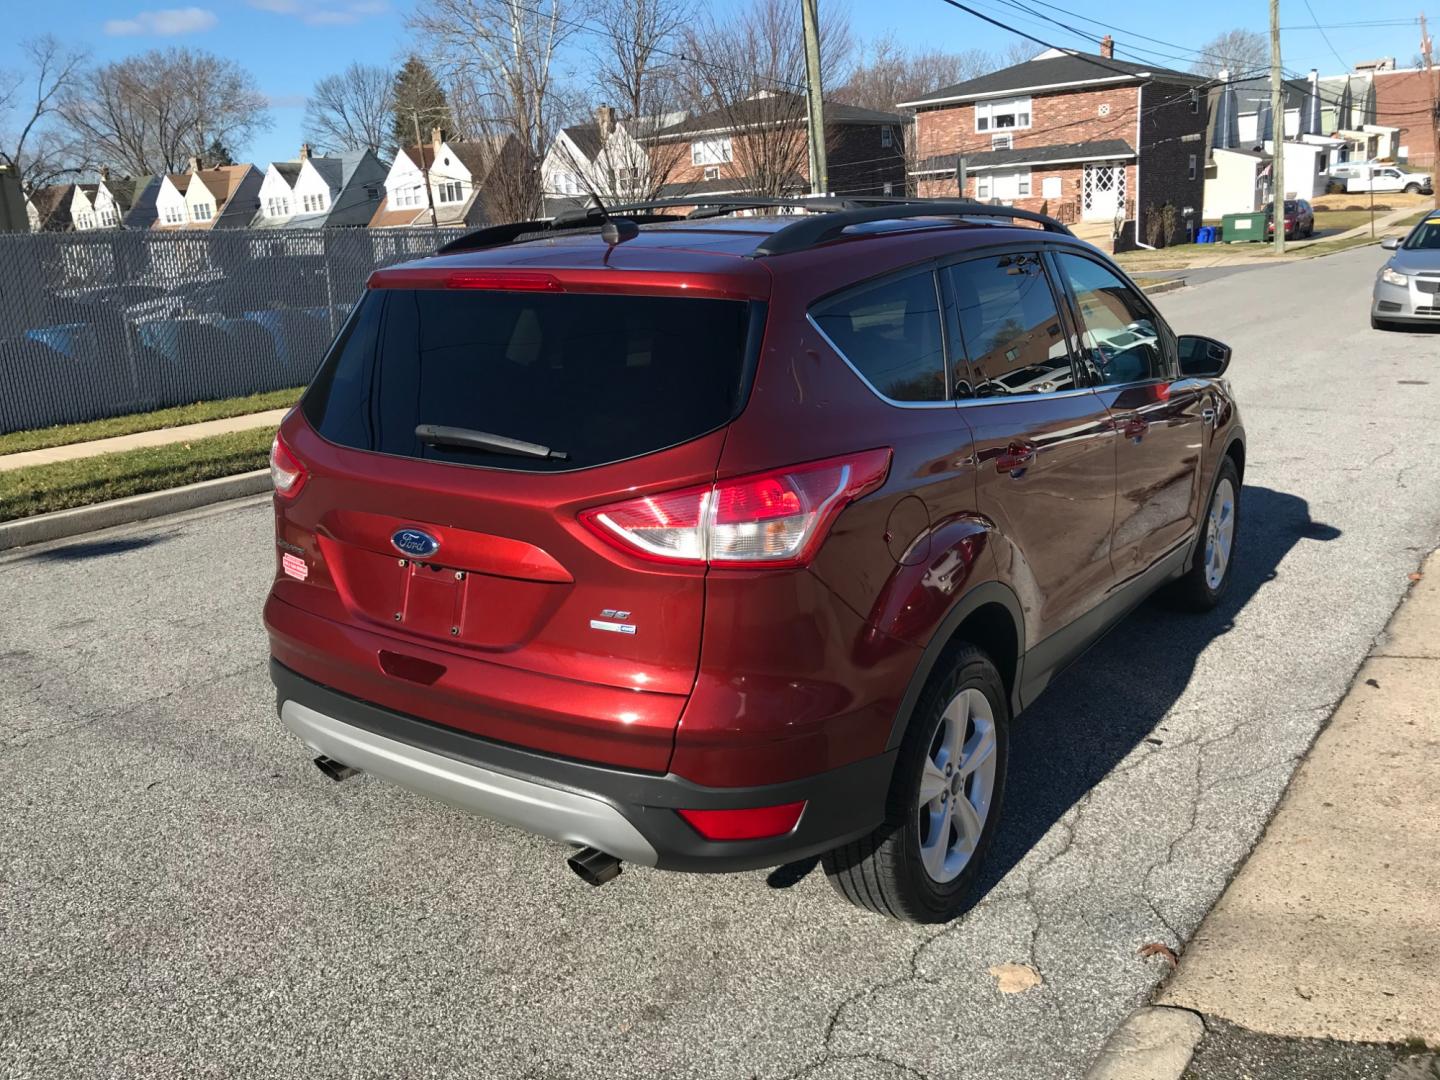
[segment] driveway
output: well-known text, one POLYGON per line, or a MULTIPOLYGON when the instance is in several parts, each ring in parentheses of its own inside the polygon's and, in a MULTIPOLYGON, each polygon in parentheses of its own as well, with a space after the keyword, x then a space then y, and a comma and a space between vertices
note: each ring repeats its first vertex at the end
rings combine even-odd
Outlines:
POLYGON ((257 499, 0 558, 0 927, 0 1077, 222 1077, 751 1078, 1078 1078, 1110 1029, 1167 974, 1164 959, 1137 955, 1150 942, 1178 946, 1193 930, 1259 834, 1289 777, 1398 600, 1422 554, 1440 543, 1440 337, 1373 333, 1367 326, 1368 287, 1381 253, 1363 250, 1226 277, 1158 298, 1178 330, 1210 331, 1235 345, 1232 379, 1246 414, 1250 445, 1236 581, 1226 605, 1205 618, 1143 607, 1053 686, 1017 728, 1007 813, 980 904, 946 928, 897 926, 844 905, 812 866, 722 877, 667 875, 629 866, 614 884, 592 891, 563 867, 563 847, 464 816, 361 777, 340 786, 324 779, 275 721, 259 613, 273 559, 268 504, 257 499), (1029 965, 1043 981, 1022 993, 1001 993, 990 967, 1029 965))

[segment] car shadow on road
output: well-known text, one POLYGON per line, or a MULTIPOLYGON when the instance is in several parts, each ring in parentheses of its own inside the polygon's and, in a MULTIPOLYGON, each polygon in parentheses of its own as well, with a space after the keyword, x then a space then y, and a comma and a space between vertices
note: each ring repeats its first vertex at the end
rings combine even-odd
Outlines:
MULTIPOLYGON (((1235 615, 1266 585, 1277 578, 1281 562, 1297 543, 1333 540, 1340 530, 1311 518, 1306 500, 1264 487, 1246 486, 1242 494, 1240 529, 1229 591, 1217 609, 1203 615, 1175 612, 1156 600, 1140 606, 1054 682, 1014 725, 1002 822, 977 884, 976 901, 997 885, 1067 812, 1143 741, 1164 744, 1161 722, 1189 684, 1197 658, 1210 643, 1233 628, 1235 615)), ((807 860, 776 868, 766 880, 775 889, 799 883, 819 861, 807 860)))

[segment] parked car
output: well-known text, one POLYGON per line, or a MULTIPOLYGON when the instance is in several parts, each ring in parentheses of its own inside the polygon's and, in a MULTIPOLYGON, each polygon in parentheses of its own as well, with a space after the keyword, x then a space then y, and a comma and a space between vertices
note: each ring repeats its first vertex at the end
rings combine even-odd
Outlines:
POLYGON ((1371 325, 1374 329, 1397 329, 1405 325, 1440 322, 1440 211, 1432 211, 1402 239, 1392 237, 1382 240, 1381 247, 1394 253, 1377 274, 1372 294, 1371 325))
POLYGON ((337 781, 362 771, 580 849, 568 861, 592 885, 613 879, 623 861, 683 871, 748 870, 819 856, 833 885, 854 904, 900 919, 943 921, 962 911, 1001 814, 1013 716, 1110 627, 1157 588, 1196 611, 1214 607, 1231 583, 1245 459, 1244 431, 1224 375, 1231 353, 1212 338, 1179 336, 1114 262, 1051 219, 1009 208, 919 199, 859 206, 840 200, 766 200, 760 208, 809 214, 667 221, 673 202, 614 209, 602 225, 594 213, 479 231, 420 261, 379 271, 273 445, 276 572, 265 611, 280 718, 337 781))
MULTIPOLYGON (((1301 199, 1287 199, 1284 203, 1284 226, 1286 238, 1304 238, 1314 234, 1314 212, 1308 201, 1301 199)), ((1264 206, 1263 211, 1267 219, 1267 233, 1273 237, 1275 231, 1274 216, 1274 204, 1272 200, 1264 206)))
POLYGON ((1433 189, 1431 174, 1406 171, 1394 165, 1377 165, 1358 169, 1346 178, 1346 190, 1350 192, 1396 192, 1432 194, 1433 189))

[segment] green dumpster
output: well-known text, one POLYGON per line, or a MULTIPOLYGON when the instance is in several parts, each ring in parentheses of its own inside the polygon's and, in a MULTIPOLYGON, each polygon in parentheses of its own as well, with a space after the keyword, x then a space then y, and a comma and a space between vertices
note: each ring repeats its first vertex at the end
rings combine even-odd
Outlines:
POLYGON ((1224 215, 1222 219, 1222 234, 1225 242, 1242 242, 1247 241, 1264 242, 1268 237, 1267 223, 1269 218, 1262 210, 1250 213, 1224 215))

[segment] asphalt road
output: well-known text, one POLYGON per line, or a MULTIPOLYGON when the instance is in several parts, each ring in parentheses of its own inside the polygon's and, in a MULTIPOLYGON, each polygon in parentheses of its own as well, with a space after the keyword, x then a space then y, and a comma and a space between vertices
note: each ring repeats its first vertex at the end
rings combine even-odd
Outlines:
POLYGON ((1293 769, 1390 614, 1423 554, 1440 542, 1440 337, 1379 334, 1367 329, 1368 284, 1380 257, 1373 248, 1224 278, 1158 298, 1178 329, 1213 332, 1234 344, 1233 382, 1244 408, 1251 442, 1235 586, 1224 609, 1202 618, 1143 607, 1054 685, 1018 727, 1006 819, 982 902, 946 928, 903 927, 850 909, 807 867, 723 877, 668 875, 633 867, 601 891, 585 887, 564 868, 562 847, 452 812, 363 777, 339 786, 322 778, 274 719, 259 613, 273 559, 268 505, 252 501, 0 557, 0 1077, 254 1077, 721 1078, 1079 1077, 1111 1028, 1165 976, 1165 961, 1136 950, 1188 937, 1258 835, 1293 769), (1044 982, 1023 994, 1002 994, 987 969, 1007 962, 1034 966, 1044 982))

